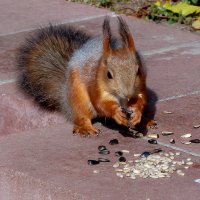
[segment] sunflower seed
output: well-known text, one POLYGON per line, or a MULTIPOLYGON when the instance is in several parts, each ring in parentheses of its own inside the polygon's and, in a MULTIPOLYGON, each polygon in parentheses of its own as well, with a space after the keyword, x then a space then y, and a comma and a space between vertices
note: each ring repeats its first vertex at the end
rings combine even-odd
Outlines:
POLYGON ((189 141, 192 143, 200 143, 200 139, 193 139, 189 141))
POLYGON ((174 134, 173 132, 169 131, 162 131, 162 135, 165 136, 171 135, 174 134))
POLYGON ((88 160, 88 165, 90 165, 90 166, 99 164, 99 161, 95 160, 88 160))
POLYGON ((123 172, 123 169, 120 169, 118 168, 114 170, 117 172, 123 172))
POLYGON ((100 170, 93 170, 93 173, 96 174, 100 172, 100 170))
POLYGON ((181 170, 177 170, 177 174, 181 176, 184 176, 186 174, 181 170))
POLYGON ((185 160, 190 161, 191 161, 191 158, 188 158, 185 160))
POLYGON ((193 165, 193 162, 191 161, 186 162, 187 165, 193 165))
POLYGON ((159 138, 159 135, 155 133, 151 133, 153 134, 148 134, 147 137, 150 138, 156 139, 159 138))
POLYGON ((180 137, 182 138, 189 138, 193 135, 190 133, 186 134, 185 134, 180 137))
POLYGON ((146 151, 144 152, 139 156, 142 157, 148 157, 151 153, 146 151))
POLYGON ((170 143, 173 144, 175 144, 175 140, 174 139, 170 139, 170 143))
POLYGON ((108 159, 102 158, 98 158, 98 161, 101 162, 110 162, 110 160, 108 159))
POLYGON ((192 126, 195 128, 200 128, 200 124, 198 124, 196 125, 192 126))
POLYGON ((119 173, 116 173, 117 176, 121 178, 123 178, 123 174, 122 174, 118 172, 119 173))
POLYGON ((116 153, 115 151, 115 156, 119 157, 123 155, 123 152, 121 151, 117 151, 116 153))
POLYGON ((109 141, 110 146, 111 145, 115 145, 120 143, 119 142, 117 139, 113 139, 109 141))
POLYGON ((175 155, 178 155, 176 156, 180 155, 180 152, 176 152, 175 155))
POLYGON ((129 153, 129 150, 121 150, 122 153, 129 153))
POLYGON ((126 162, 126 158, 124 157, 120 157, 119 160, 119 162, 126 162))
POLYGON ((134 154, 134 157, 138 157, 142 154, 134 154))
POLYGON ((199 183, 200 183, 200 177, 199 179, 195 179, 194 182, 199 183))
POLYGON ((117 161, 114 165, 113 163, 113 168, 115 168, 119 167, 119 163, 117 161))
POLYGON ((100 151, 107 150, 106 146, 101 145, 99 146, 98 147, 99 152, 100 151))
POLYGON ((191 142, 190 141, 186 141, 185 143, 185 141, 181 141, 181 143, 187 145, 191 144, 191 142))
POLYGON ((157 140, 153 139, 151 139, 147 141, 149 142, 147 143, 153 144, 157 144, 157 140))

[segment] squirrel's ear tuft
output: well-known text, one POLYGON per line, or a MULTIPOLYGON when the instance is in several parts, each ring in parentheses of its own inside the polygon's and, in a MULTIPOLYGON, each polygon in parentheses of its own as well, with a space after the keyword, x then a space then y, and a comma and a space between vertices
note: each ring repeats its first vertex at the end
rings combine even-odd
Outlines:
POLYGON ((136 51, 135 48, 134 41, 131 33, 127 24, 123 18, 119 16, 116 18, 118 18, 119 26, 119 32, 121 36, 123 41, 125 44, 129 49, 129 50, 134 52, 136 51))
POLYGON ((107 58, 110 53, 110 48, 111 36, 110 21, 108 16, 104 19, 103 28, 103 54, 104 58, 107 58))

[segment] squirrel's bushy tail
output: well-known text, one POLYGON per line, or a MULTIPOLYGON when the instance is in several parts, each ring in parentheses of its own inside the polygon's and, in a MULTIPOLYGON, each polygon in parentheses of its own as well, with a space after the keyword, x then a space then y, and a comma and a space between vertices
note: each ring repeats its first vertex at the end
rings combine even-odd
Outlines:
POLYGON ((33 96, 36 101, 40 103, 43 107, 51 109, 61 109, 62 102, 59 101, 63 98, 64 87, 66 79, 66 75, 67 63, 75 50, 79 48, 86 42, 90 39, 90 36, 83 32, 72 27, 66 27, 62 25, 56 26, 49 25, 49 27, 38 30, 31 38, 27 39, 24 45, 19 49, 17 57, 17 63, 20 73, 19 79, 19 83, 23 90, 27 93, 33 96))

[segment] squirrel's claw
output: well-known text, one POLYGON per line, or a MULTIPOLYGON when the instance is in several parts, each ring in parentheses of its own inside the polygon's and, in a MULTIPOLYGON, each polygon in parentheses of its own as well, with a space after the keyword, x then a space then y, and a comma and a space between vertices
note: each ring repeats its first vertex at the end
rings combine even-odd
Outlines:
POLYGON ((93 136, 97 136, 102 132, 98 129, 95 129, 93 126, 89 127, 90 126, 86 127, 88 126, 83 127, 85 126, 82 127, 80 126, 75 126, 73 132, 74 136, 76 133, 76 135, 80 135, 82 137, 89 137, 93 135, 93 136))

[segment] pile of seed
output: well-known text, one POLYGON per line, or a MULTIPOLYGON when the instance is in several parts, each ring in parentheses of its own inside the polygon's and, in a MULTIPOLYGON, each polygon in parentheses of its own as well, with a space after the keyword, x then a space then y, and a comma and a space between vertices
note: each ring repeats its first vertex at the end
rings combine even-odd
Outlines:
POLYGON ((174 153, 170 152, 170 154, 165 153, 165 154, 162 152, 158 154, 150 154, 149 156, 145 157, 139 157, 139 159, 135 159, 134 164, 131 163, 134 161, 123 162, 118 162, 113 165, 115 169, 116 173, 116 175, 122 178, 125 177, 129 177, 132 179, 136 179, 136 177, 147 178, 159 178, 170 177, 172 173, 176 171, 178 175, 184 176, 186 174, 181 170, 176 167, 182 165, 182 168, 188 169, 190 165, 194 164, 193 163, 189 157, 187 160, 177 161, 174 160, 175 156, 177 156, 181 154, 178 152, 174 154, 174 153))

